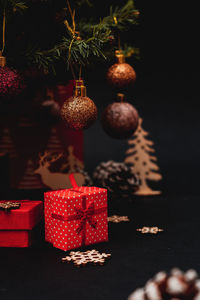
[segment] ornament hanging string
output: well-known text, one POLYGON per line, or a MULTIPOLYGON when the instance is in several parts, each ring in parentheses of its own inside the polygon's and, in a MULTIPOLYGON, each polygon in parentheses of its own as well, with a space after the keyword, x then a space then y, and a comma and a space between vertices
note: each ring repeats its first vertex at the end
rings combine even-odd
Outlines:
MULTIPOLYGON (((121 42, 120 37, 119 30, 117 30, 118 40, 118 49, 121 50, 121 42)), ((113 18, 115 25, 119 24, 118 23, 117 17, 115 15, 113 18)))
POLYGON ((82 68, 81 64, 80 66, 79 73, 79 80, 81 80, 82 68))
POLYGON ((69 46, 69 52, 68 59, 70 59, 71 55, 71 48, 74 41, 76 37, 76 33, 75 28, 76 30, 75 17, 75 10, 72 11, 71 7, 68 0, 67 1, 67 3, 69 11, 71 16, 72 22, 72 27, 70 26, 68 21, 66 20, 65 19, 64 23, 69 31, 70 31, 72 35, 72 39, 69 46))
MULTIPOLYGON (((80 34, 77 30, 76 32, 75 14, 75 10, 72 11, 69 1, 67 0, 67 4, 68 8, 72 21, 72 26, 70 26, 68 21, 66 20, 65 19, 64 23, 69 31, 70 31, 72 35, 72 39, 70 43, 69 48, 68 59, 72 74, 72 75, 75 81, 76 78, 73 66, 71 62, 70 63, 71 53, 71 49, 73 44, 75 40, 80 40, 80 34)), ((81 70, 80 68, 79 77, 80 79, 81 70)))
POLYGON ((2 48, 1 53, 3 54, 5 47, 5 34, 6 20, 6 16, 5 11, 4 9, 3 17, 3 21, 2 36, 2 48))
POLYGON ((72 65, 71 62, 69 63, 72 75, 74 80, 76 80, 76 78, 74 70, 72 65))

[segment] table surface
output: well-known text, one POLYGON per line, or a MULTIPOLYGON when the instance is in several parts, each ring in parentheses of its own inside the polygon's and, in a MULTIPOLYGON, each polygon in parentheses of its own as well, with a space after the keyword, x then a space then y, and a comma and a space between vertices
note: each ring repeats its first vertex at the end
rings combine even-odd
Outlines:
MULTIPOLYGON (((28 249, 0 248, 0 300, 20 299, 22 300, 49 299, 91 300, 95 299, 100 300, 106 299, 125 300, 132 291, 136 288, 144 285, 147 280, 160 270, 169 270, 174 267, 178 267, 184 270, 194 268, 200 272, 200 262, 199 255, 200 251, 199 232, 200 225, 199 214, 199 198, 195 195, 177 197, 166 193, 164 195, 155 197, 137 198, 132 204, 128 205, 128 215, 132 221, 117 224, 109 223, 109 242, 89 247, 87 249, 93 248, 112 254, 112 258, 103 266, 89 266, 77 268, 71 264, 65 264, 61 263, 61 258, 65 256, 65 252, 54 248, 50 245, 46 243, 40 243, 35 245, 28 249), (165 230, 157 235, 144 235, 135 230, 144 225, 151 226, 155 225, 165 230)), ((122 213, 125 215, 127 206, 122 213)))

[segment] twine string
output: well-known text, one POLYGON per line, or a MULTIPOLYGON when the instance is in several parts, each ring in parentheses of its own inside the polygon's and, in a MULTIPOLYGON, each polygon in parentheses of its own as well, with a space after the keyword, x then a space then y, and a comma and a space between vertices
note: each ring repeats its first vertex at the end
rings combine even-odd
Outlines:
MULTIPOLYGON (((68 59, 70 67, 74 80, 76 80, 76 78, 73 66, 71 62, 70 63, 71 53, 72 46, 74 42, 74 41, 80 39, 80 33, 76 31, 75 14, 75 8, 73 11, 70 5, 69 0, 67 0, 67 4, 69 12, 71 17, 72 23, 71 27, 66 19, 64 22, 64 23, 69 31, 72 35, 72 39, 69 45, 68 55, 68 59)), ((81 71, 80 69, 79 74, 79 79, 80 77, 81 71)))
POLYGON ((82 66, 80 64, 79 75, 79 80, 81 80, 82 70, 82 66))
POLYGON ((2 34, 2 48, 1 53, 3 54, 5 47, 5 34, 6 22, 6 18, 5 9, 3 15, 3 19, 2 34))
MULTIPOLYGON (((117 30, 117 34, 118 44, 118 49, 121 50, 121 41, 120 37, 119 30, 117 30)), ((116 16, 115 17, 114 15, 113 20, 116 26, 118 24, 118 20, 116 16)))

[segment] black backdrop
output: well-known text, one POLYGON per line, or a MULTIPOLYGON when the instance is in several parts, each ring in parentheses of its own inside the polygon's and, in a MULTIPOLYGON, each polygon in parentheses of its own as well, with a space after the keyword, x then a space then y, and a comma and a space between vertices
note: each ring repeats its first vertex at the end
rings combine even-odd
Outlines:
MULTIPOLYGON (((155 2, 147 3, 137 0, 137 5, 141 12, 142 23, 137 35, 137 42, 142 51, 143 60, 135 65, 138 77, 135 89, 127 94, 127 99, 135 105, 144 119, 144 128, 149 131, 154 142, 163 179, 159 186, 163 191, 163 196, 136 199, 127 212, 125 207, 121 209, 121 213, 128 213, 132 223, 111 225, 109 229, 110 240, 108 244, 98 245, 97 249, 112 253, 112 259, 103 267, 92 267, 77 269, 70 265, 61 265, 60 260, 64 253, 42 243, 29 249, 0 249, 0 299, 6 300, 14 299, 70 299, 125 300, 130 292, 136 288, 143 285, 154 274, 162 269, 167 270, 176 266, 183 269, 194 268, 200 273, 200 265, 199 252, 200 248, 199 237, 199 169, 200 165, 199 152, 200 143, 199 138, 200 125, 199 120, 199 102, 197 54, 192 36, 195 27, 194 8, 172 3, 155 2), (156 236, 143 236, 136 233, 135 229, 144 225, 156 225, 164 228, 164 232, 156 236)), ((111 159, 123 162, 127 142, 112 140, 103 133, 99 121, 85 132, 85 153, 86 167, 91 173, 99 162, 111 159)), ((115 99, 115 95, 106 84, 105 79, 106 66, 89 71, 86 75, 88 94, 97 104, 100 116, 103 106, 115 99)), ((103 6, 101 1, 95 6, 98 11, 98 5, 103 6)))

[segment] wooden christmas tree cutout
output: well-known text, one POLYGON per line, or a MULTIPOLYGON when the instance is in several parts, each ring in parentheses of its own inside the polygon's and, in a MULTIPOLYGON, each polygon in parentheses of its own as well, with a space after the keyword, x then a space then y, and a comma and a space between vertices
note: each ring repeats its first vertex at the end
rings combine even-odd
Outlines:
POLYGON ((43 188, 43 186, 40 179, 38 175, 36 175, 34 169, 35 171, 34 161, 31 159, 30 159, 26 162, 26 166, 23 177, 21 179, 17 187, 19 189, 34 189, 43 188))
POLYGON ((139 125, 137 130, 134 134, 132 138, 127 143, 132 146, 126 152, 127 156, 125 160, 126 163, 130 163, 132 166, 133 175, 134 174, 138 176, 140 180, 139 190, 134 194, 144 196, 159 195, 162 191, 156 191, 151 189, 147 184, 147 180, 158 181, 162 179, 162 175, 159 172, 159 166, 155 163, 157 160, 156 156, 150 154, 156 151, 151 147, 155 144, 146 138, 150 134, 144 130, 142 126, 143 119, 139 118, 139 125))
MULTIPOLYGON (((51 172, 50 170, 51 164, 57 161, 61 158, 63 157, 63 153, 60 153, 54 154, 50 152, 46 151, 43 155, 39 154, 39 168, 34 171, 35 174, 39 174, 41 177, 43 184, 53 190, 68 188, 72 188, 72 185, 69 176, 72 171, 68 170, 68 173, 64 173, 59 170, 59 172, 51 172)), ((75 167, 73 167, 73 172, 75 180, 78 186, 82 186, 85 182, 85 176, 77 171, 75 171, 75 167)), ((71 156, 69 155, 67 159, 67 164, 72 167, 73 163, 69 160, 72 158, 73 149, 72 145, 68 147, 71 149, 71 156)), ((75 156, 73 156, 73 161, 75 164, 75 156)), ((63 169, 63 166, 60 168, 63 169)))
POLYGON ((51 130, 50 137, 47 144, 46 149, 47 151, 51 151, 60 152, 63 150, 63 146, 60 141, 57 134, 56 128, 53 127, 51 130))
POLYGON ((0 139, 0 151, 5 152, 3 153, 8 153, 10 158, 15 158, 17 155, 15 146, 13 142, 13 140, 11 136, 9 128, 4 128, 2 133, 2 137, 0 139))

